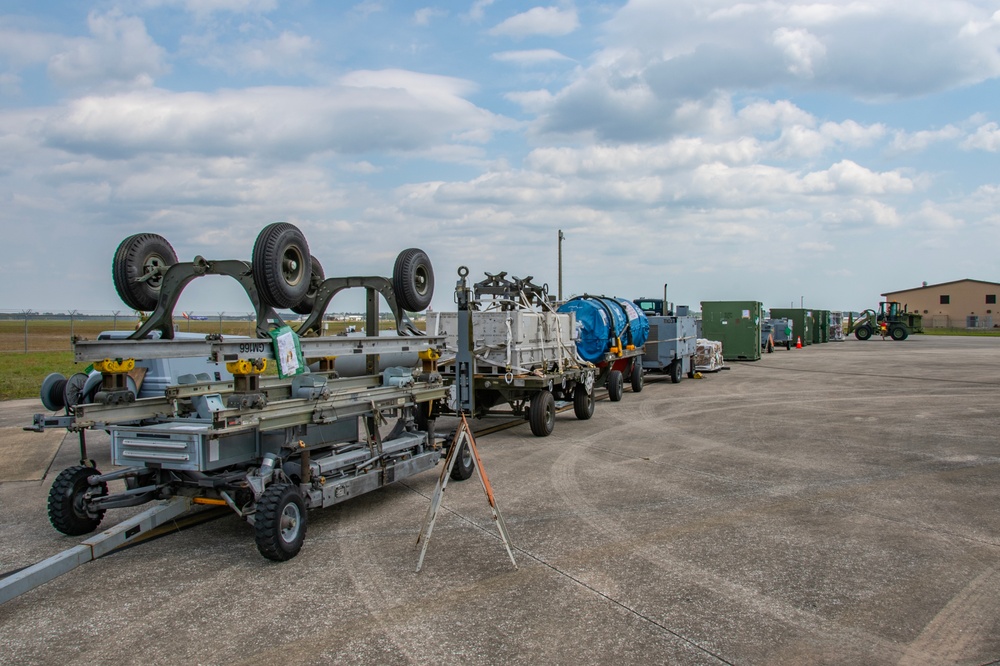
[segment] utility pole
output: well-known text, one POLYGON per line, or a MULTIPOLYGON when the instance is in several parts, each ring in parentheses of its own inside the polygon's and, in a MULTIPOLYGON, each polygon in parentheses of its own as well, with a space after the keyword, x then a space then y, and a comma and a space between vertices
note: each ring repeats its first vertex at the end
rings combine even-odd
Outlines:
POLYGON ((558 299, 561 303, 563 300, 563 271, 562 248, 562 243, 565 237, 561 229, 558 232, 558 299))

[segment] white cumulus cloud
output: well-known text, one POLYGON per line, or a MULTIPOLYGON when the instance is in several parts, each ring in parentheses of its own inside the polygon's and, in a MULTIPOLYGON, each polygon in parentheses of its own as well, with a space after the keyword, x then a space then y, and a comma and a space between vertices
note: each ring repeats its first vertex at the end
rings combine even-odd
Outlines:
POLYGON ((490 29, 489 33, 493 35, 520 38, 533 35, 556 36, 563 36, 571 33, 579 27, 579 21, 575 8, 562 9, 558 7, 535 7, 525 12, 512 16, 490 29))

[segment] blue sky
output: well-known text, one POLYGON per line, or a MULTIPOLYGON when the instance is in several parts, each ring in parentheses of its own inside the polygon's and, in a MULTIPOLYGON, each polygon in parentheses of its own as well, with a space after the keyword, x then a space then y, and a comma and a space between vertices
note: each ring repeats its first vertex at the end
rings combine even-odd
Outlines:
MULTIPOLYGON (((1000 2, 861 0, 851 3, 722 0, 536 3, 504 0, 434 3, 392 1, 136 0, 117 2, 7 2, 0 9, 0 211, 6 259, 0 266, 0 310, 122 310, 111 281, 111 258, 118 243, 131 233, 155 232, 169 239, 181 260, 248 258, 258 230, 280 219, 300 226, 328 275, 388 274, 399 251, 417 245, 431 256, 437 278, 436 309, 450 309, 456 269, 464 263, 475 276, 502 270, 556 286, 557 230, 564 230, 564 292, 637 297, 658 294, 666 282, 675 301, 755 299, 775 308, 799 303, 829 309, 870 308, 881 292, 962 278, 997 280, 1000 233, 1000 2)), ((246 296, 221 277, 193 282, 179 304, 189 311, 246 311, 246 296)), ((362 299, 343 295, 333 309, 358 309, 362 299)))

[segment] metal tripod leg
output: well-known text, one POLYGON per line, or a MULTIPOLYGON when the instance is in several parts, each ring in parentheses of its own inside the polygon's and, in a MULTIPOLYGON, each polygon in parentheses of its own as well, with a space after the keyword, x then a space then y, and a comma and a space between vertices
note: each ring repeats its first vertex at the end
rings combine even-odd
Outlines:
POLYGON ((415 572, 420 572, 446 485, 458 455, 464 445, 468 444, 475 460, 475 467, 490 505, 493 517, 507 552, 515 569, 517 565, 507 530, 489 480, 481 461, 471 430, 463 412, 452 446, 449 450, 416 544, 423 543, 415 572))

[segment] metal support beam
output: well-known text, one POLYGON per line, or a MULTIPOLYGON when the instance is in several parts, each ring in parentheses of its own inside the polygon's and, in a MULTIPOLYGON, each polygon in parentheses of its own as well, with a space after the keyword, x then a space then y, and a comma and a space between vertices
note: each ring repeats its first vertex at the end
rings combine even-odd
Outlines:
POLYGON ((175 497, 149 509, 69 549, 0 580, 0 605, 86 563, 101 557, 139 538, 149 531, 180 516, 191 507, 191 499, 186 497, 175 497))

